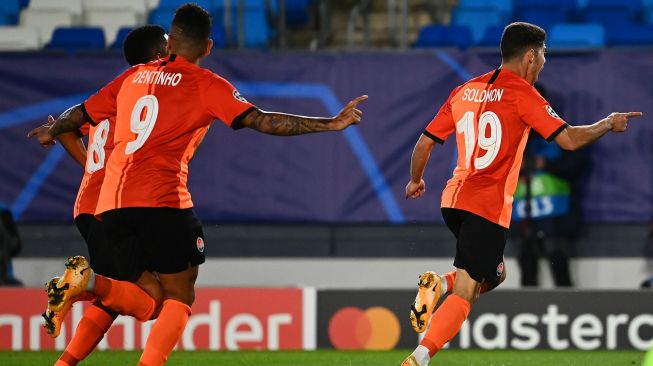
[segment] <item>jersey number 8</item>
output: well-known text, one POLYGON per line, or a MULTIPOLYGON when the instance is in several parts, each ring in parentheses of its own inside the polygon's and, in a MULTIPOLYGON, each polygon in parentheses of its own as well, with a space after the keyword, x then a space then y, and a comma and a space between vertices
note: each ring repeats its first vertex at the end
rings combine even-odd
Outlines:
POLYGON ((502 127, 498 116, 493 111, 487 111, 480 115, 478 126, 479 134, 477 141, 475 130, 475 113, 472 111, 467 111, 463 116, 456 124, 457 133, 463 134, 465 149, 465 168, 469 169, 473 153, 477 144, 480 149, 487 150, 483 156, 474 158, 474 167, 479 170, 486 168, 492 163, 497 156, 500 149, 502 134, 502 127), (485 134, 489 127, 489 136, 485 134))
POLYGON ((145 95, 137 101, 131 113, 130 124, 131 131, 136 134, 135 140, 128 143, 125 150, 125 154, 128 155, 132 154, 142 147, 150 135, 156 122, 158 114, 159 106, 157 98, 153 95, 145 95), (145 112, 143 117, 144 110, 145 112))
POLYGON ((108 120, 104 120, 98 124, 93 136, 93 143, 89 146, 87 154, 87 170, 89 174, 91 174, 103 168, 105 164, 105 145, 109 134, 110 124, 108 120))

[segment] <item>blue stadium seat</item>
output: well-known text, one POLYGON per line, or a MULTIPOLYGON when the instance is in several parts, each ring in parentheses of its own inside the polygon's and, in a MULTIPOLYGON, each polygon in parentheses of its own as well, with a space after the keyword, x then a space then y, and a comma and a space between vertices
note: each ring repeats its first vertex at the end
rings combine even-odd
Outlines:
POLYGON ((624 7, 628 8, 632 12, 638 12, 643 8, 643 4, 642 0, 590 0, 587 4, 586 9, 592 7, 605 7, 609 8, 618 7, 624 7))
POLYGON ((645 24, 636 24, 632 23, 630 24, 623 24, 617 27, 612 27, 608 29, 607 40, 607 44, 613 46, 617 46, 621 45, 626 46, 653 46, 653 25, 645 24))
POLYGON ((214 43, 214 47, 217 48, 227 48, 228 46, 226 39, 226 35, 224 29, 224 27, 220 24, 214 24, 212 29, 211 36, 212 39, 214 43))
POLYGON ((18 15, 20 11, 24 6, 20 0, 0 0, 0 20, 1 24, 16 24, 18 20, 18 15))
POLYGON ((286 24, 290 27, 297 28, 305 26, 308 24, 310 17, 310 11, 313 0, 286 0, 286 24))
POLYGON ((479 43, 482 39, 486 29, 491 26, 503 24, 501 13, 493 8, 473 8, 467 9, 463 8, 454 10, 452 21, 452 25, 461 25, 469 27, 472 33, 474 43, 479 43))
POLYGON ((424 27, 421 29, 417 40, 412 46, 416 48, 435 47, 456 47, 464 49, 474 44, 473 38, 470 29, 466 26, 447 26, 433 25, 424 27))
POLYGON ((187 3, 195 3, 205 9, 211 13, 215 10, 215 5, 214 1, 210 0, 161 0, 157 8, 172 8, 174 12, 178 7, 187 3))
POLYGON ((172 21, 174 17, 174 8, 162 8, 160 7, 150 12, 148 20, 148 23, 160 25, 165 28, 166 32, 169 32, 172 21))
POLYGON ((515 16, 515 20, 527 22, 538 25, 548 31, 555 23, 565 23, 569 21, 569 16, 566 12, 562 12, 554 8, 522 8, 515 16))
POLYGON ((547 45, 552 48, 597 48, 605 46, 605 32, 604 27, 600 24, 578 24, 565 23, 554 25, 549 33, 547 45))
POLYGON ((604 27, 609 28, 626 24, 632 23, 634 20, 633 12, 626 6, 596 7, 590 5, 583 11, 583 20, 587 23, 601 23, 604 27))
POLYGON ((575 1, 571 0, 513 0, 513 7, 516 14, 524 9, 558 9, 558 11, 562 11, 568 15, 576 11, 577 5, 575 1))
POLYGON ((114 50, 122 50, 124 42, 127 36, 133 29, 132 27, 123 27, 118 31, 115 42, 112 44, 110 48, 114 50))
POLYGON ((504 28, 504 26, 492 26, 487 28, 484 35, 482 39, 478 44, 479 46, 488 47, 494 47, 499 48, 501 39, 504 28))
MULTIPOLYGON (((245 47, 250 48, 266 48, 272 36, 272 31, 268 17, 268 10, 266 7, 265 0, 245 0, 244 5, 244 25, 245 47)), ((238 29, 238 9, 234 6, 231 10, 231 27, 230 31, 231 43, 237 45, 238 29)), ((215 24, 219 21, 223 24, 224 16, 224 7, 223 2, 219 1, 216 5, 214 16, 215 24)))
POLYGON ((72 28, 57 28, 54 32, 51 41, 45 48, 48 49, 63 49, 71 52, 79 50, 100 50, 105 48, 105 39, 103 30, 101 28, 93 27, 86 28, 82 27, 74 27, 72 28))
POLYGON ((505 21, 511 18, 511 16, 513 13, 513 6, 511 0, 496 0, 492 1, 482 0, 460 0, 458 4, 458 8, 484 8, 491 7, 499 11, 502 15, 505 21))

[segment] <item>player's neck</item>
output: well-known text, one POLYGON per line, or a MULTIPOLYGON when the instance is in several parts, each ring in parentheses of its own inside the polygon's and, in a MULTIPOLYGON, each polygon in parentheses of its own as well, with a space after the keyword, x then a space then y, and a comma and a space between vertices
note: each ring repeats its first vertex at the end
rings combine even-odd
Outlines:
POLYGON ((508 62, 503 62, 500 67, 502 69, 508 70, 516 74, 523 79, 532 84, 531 80, 529 80, 527 69, 528 68, 524 67, 523 66, 520 62, 510 61, 508 62))
POLYGON ((178 53, 175 49, 171 50, 171 54, 175 54, 182 57, 184 60, 190 63, 195 64, 199 66, 201 59, 202 58, 193 57, 190 55, 188 55, 184 52, 183 51, 179 52, 178 53))

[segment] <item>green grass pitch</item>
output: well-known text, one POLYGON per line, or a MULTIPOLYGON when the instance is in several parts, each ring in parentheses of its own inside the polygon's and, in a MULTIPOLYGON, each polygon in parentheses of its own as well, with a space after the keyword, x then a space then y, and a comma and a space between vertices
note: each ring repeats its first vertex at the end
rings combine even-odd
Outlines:
MULTIPOLYGON (((196 366, 220 365, 231 366, 347 366, 398 366, 410 351, 404 350, 380 352, 366 351, 331 351, 322 350, 303 352, 284 351, 272 352, 263 351, 219 352, 173 352, 166 365, 173 366, 191 365, 196 366)), ((644 352, 628 351, 491 351, 469 350, 444 350, 430 364, 430 366, 630 366, 640 366, 644 356, 644 352)), ((0 352, 0 366, 30 366, 53 365, 60 352, 5 352, 0 352)), ((79 366, 121 365, 136 365, 141 352, 107 351, 96 351, 79 366)))

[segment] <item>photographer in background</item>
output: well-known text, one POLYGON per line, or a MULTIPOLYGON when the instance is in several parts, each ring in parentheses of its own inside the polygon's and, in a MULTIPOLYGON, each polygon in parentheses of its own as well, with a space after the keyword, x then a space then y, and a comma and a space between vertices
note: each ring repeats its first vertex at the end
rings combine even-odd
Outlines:
POLYGON ((22 284, 19 280, 14 277, 11 258, 16 256, 20 252, 22 245, 11 211, 0 201, 0 286, 21 286, 22 284))
MULTIPOLYGON (((569 258, 574 246, 580 235, 583 227, 582 212, 582 179, 586 172, 588 152, 586 148, 576 151, 561 150, 556 144, 548 144, 539 136, 531 133, 525 153, 518 187, 515 196, 511 237, 519 249, 519 263, 521 271, 521 286, 538 286, 539 259, 545 256, 550 264, 555 285, 559 287, 572 287, 572 282, 569 267, 569 258)), ((544 99, 548 97, 545 89, 539 84, 534 85, 544 99)))

